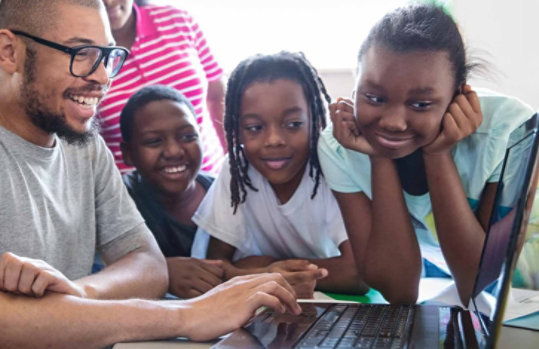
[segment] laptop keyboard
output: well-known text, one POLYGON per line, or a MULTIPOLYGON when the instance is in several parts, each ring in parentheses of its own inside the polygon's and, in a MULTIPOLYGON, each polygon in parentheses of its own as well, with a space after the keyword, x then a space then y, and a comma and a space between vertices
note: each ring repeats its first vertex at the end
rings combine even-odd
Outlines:
POLYGON ((407 338, 413 322, 414 306, 379 305, 373 304, 335 304, 329 308, 316 322, 294 347, 299 349, 316 348, 402 348, 407 346, 407 338))

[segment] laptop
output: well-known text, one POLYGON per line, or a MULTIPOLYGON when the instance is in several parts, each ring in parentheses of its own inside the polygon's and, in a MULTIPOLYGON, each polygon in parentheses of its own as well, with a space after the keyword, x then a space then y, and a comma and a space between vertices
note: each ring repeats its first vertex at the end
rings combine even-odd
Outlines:
POLYGON ((213 348, 438 348, 494 348, 502 321, 503 311, 511 283, 512 274, 523 240, 537 182, 535 167, 539 137, 537 137, 539 118, 537 113, 511 134, 505 156, 499 183, 474 286, 472 302, 469 311, 456 306, 367 304, 334 302, 326 303, 309 302, 301 304, 303 311, 302 315, 277 314, 268 309, 258 314, 250 324, 236 331, 216 344, 213 348), (480 295, 486 298, 490 307, 478 306, 480 295))

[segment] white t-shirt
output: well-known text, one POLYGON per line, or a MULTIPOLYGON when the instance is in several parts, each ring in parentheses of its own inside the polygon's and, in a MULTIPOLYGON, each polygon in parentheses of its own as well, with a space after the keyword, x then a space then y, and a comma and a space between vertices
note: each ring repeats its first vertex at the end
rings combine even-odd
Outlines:
POLYGON ((221 172, 192 218, 199 228, 193 247, 193 256, 203 258, 207 247, 206 233, 237 248, 234 258, 236 260, 252 255, 267 255, 278 259, 299 258, 328 258, 340 256, 339 245, 348 239, 340 210, 334 196, 322 177, 315 197, 311 200, 311 196, 315 182, 308 174, 308 166, 295 193, 285 204, 280 204, 270 184, 260 173, 250 166, 248 172, 256 191, 247 188, 246 201, 239 205, 235 215, 231 206, 229 162, 225 160, 221 172))

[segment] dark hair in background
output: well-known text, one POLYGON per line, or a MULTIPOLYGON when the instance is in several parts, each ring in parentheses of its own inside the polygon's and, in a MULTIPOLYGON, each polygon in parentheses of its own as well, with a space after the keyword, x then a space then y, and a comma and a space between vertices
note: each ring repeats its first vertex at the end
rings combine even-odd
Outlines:
POLYGON ((227 88, 224 126, 226 130, 231 177, 230 187, 231 191, 231 204, 236 212, 238 205, 244 202, 247 194, 246 186, 253 190, 258 191, 253 186, 248 174, 248 168, 249 164, 240 141, 239 121, 242 95, 251 84, 259 82, 272 82, 278 79, 285 79, 293 81, 301 85, 308 105, 311 119, 310 128, 310 135, 309 176, 315 180, 315 185, 311 198, 315 196, 320 181, 321 169, 316 149, 320 131, 326 126, 326 103, 330 104, 330 98, 322 81, 316 70, 309 62, 302 53, 295 53, 283 51, 272 55, 256 55, 241 62, 230 75, 227 88))
POLYGON ((443 8, 435 5, 412 5, 407 7, 399 8, 385 15, 371 30, 367 38, 362 45, 359 52, 359 61, 370 47, 374 45, 381 45, 395 52, 402 53, 417 51, 447 51, 453 70, 455 79, 455 89, 466 82, 469 71, 477 65, 467 64, 464 43, 458 28, 452 17, 445 12, 443 8))
POLYGON ((122 110, 120 116, 120 128, 123 140, 127 142, 131 141, 133 127, 133 123, 135 112, 153 101, 168 100, 173 101, 188 107, 194 117, 196 118, 196 114, 194 108, 188 99, 181 93, 175 89, 164 85, 154 85, 150 86, 147 86, 141 89, 131 96, 122 110))

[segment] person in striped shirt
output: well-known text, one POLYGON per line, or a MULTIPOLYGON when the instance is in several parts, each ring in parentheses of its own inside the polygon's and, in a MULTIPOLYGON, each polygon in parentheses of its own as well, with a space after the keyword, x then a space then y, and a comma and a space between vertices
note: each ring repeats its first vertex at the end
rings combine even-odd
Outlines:
POLYGON ((112 83, 110 91, 98 107, 98 118, 101 124, 101 133, 114 156, 117 165, 121 172, 127 172, 134 169, 124 164, 120 150, 121 134, 119 124, 120 112, 131 95, 144 86, 159 84, 170 86, 184 94, 194 106, 197 114, 197 120, 202 138, 204 157, 201 170, 214 175, 218 173, 226 144, 222 123, 223 117, 224 84, 222 80, 223 72, 214 58, 198 25, 187 12, 173 7, 152 5, 139 6, 131 0, 104 0, 113 35, 118 45, 128 48, 130 53, 121 71, 112 83))

